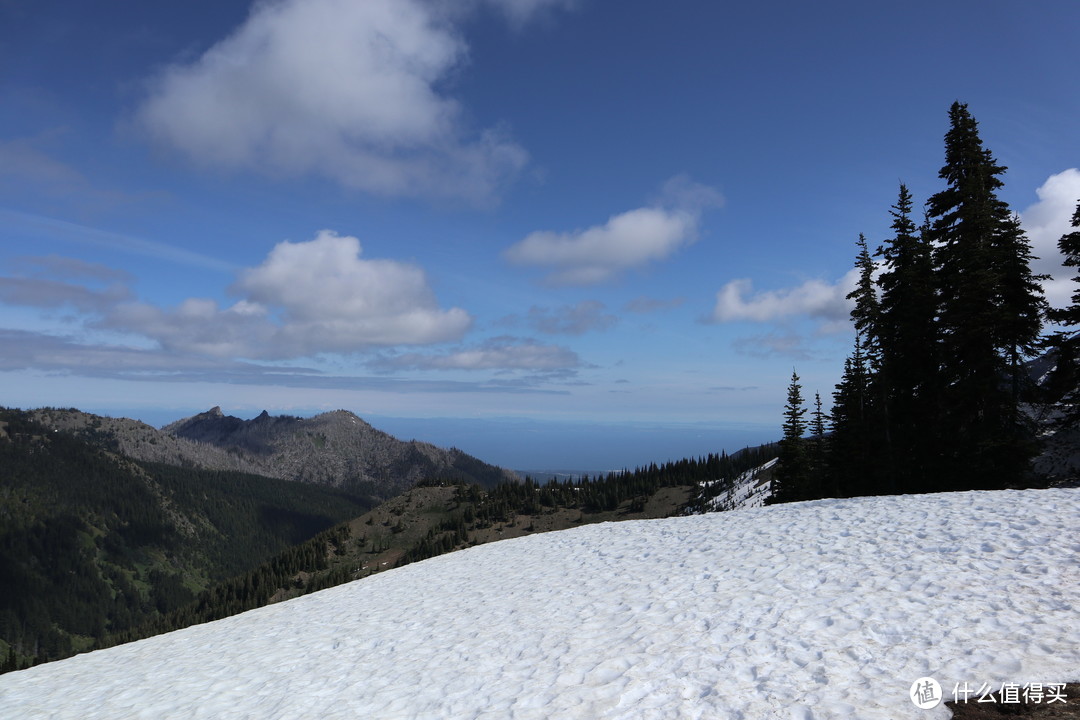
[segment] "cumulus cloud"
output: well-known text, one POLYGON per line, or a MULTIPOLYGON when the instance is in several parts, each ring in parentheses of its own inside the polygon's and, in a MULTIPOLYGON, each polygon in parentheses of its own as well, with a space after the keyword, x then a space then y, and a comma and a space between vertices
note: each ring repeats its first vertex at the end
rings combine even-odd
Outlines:
POLYGON ((715 306, 709 320, 716 323, 742 321, 765 322, 796 316, 808 316, 832 322, 845 320, 849 315, 853 303, 845 298, 856 287, 859 271, 853 268, 836 283, 830 283, 817 279, 811 279, 793 288, 754 292, 751 279, 738 279, 725 284, 718 292, 715 306))
POLYGON ((1063 258, 1057 247, 1058 239, 1071 230, 1071 218, 1080 200, 1080 169, 1072 168, 1049 177, 1043 185, 1036 190, 1039 200, 1021 213, 1021 223, 1032 245, 1034 255, 1038 258, 1031 267, 1036 274, 1047 274, 1052 277, 1043 284, 1046 297, 1052 306, 1061 308, 1068 305, 1076 285, 1070 280, 1075 274, 1075 270, 1062 265, 1063 258))
POLYGON ((490 339, 474 347, 457 349, 441 354, 407 353, 378 359, 371 365, 384 370, 418 369, 427 370, 524 370, 536 372, 549 372, 573 369, 581 366, 581 360, 576 353, 562 346, 546 345, 533 340, 503 337, 490 339))
POLYGON ((617 317, 605 311, 607 307, 600 301, 583 301, 574 305, 568 305, 553 309, 533 306, 528 313, 528 322, 535 330, 547 334, 581 335, 591 331, 600 331, 609 329, 617 323, 617 317))
POLYGON ((632 210, 610 217, 605 224, 570 232, 538 231, 532 233, 505 251, 504 256, 512 264, 550 268, 547 281, 560 285, 590 285, 608 281, 624 271, 666 258, 682 247, 696 240, 701 213, 706 207, 718 205, 721 198, 716 191, 680 176, 665 185, 660 204, 632 210))
MULTIPOLYGON (((155 140, 205 164, 232 169, 249 169, 284 176, 319 175, 359 190, 387 195, 462 197, 477 202, 489 201, 499 187, 526 163, 528 153, 497 127, 470 133, 461 104, 444 93, 445 81, 467 60, 468 48, 456 25, 464 10, 418 0, 272 0, 255 4, 245 23, 194 61, 169 66, 151 81, 147 97, 136 112, 136 122, 155 140)), ((552 0, 491 0, 519 24, 543 7, 564 4, 552 0)))
POLYGON ((274 359, 309 356, 321 353, 349 353, 382 346, 434 343, 459 340, 471 325, 471 318, 462 308, 440 309, 421 268, 395 261, 362 259, 360 240, 325 230, 310 242, 278 244, 261 265, 243 271, 232 289, 242 299, 224 309, 215 300, 192 298, 167 311, 144 303, 127 303, 114 308, 103 322, 106 327, 138 333, 156 340, 166 349, 217 356, 274 359))

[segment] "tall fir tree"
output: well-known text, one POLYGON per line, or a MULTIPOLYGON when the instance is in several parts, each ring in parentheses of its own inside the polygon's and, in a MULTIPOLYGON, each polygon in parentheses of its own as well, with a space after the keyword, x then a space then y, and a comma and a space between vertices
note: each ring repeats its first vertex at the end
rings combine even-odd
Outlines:
POLYGON ((997 306, 1001 309, 996 327, 996 344, 1009 369, 1009 379, 1015 407, 1022 400, 1024 375, 1022 364, 1025 358, 1034 355, 1040 346, 1042 323, 1047 307, 1043 294, 1041 282, 1048 279, 1049 275, 1036 275, 1031 270, 1030 264, 1034 257, 1018 216, 1011 212, 1006 204, 1001 203, 999 207, 1001 230, 994 239, 993 249, 998 270, 998 289, 997 306))
POLYGON ((1063 264, 1068 267, 1078 268, 1078 274, 1072 278, 1073 282, 1078 284, 1071 297, 1071 304, 1063 309, 1051 311, 1049 315, 1051 320, 1067 327, 1071 327, 1073 331, 1080 330, 1080 200, 1077 205, 1071 220, 1071 227, 1075 229, 1062 235, 1058 242, 1058 249, 1064 257, 1063 264))
POLYGON ((939 455, 940 430, 938 335, 936 323, 937 305, 930 245, 926 226, 918 230, 911 216, 913 204, 909 189, 901 183, 897 202, 891 209, 893 235, 878 252, 884 266, 878 280, 881 291, 878 328, 881 351, 881 366, 878 381, 889 442, 884 450, 883 465, 893 491, 905 493, 930 491, 939 455))
POLYGON ((773 498, 775 502, 789 502, 809 498, 810 461, 805 436, 807 428, 802 390, 797 372, 793 370, 784 411, 783 436, 779 446, 779 461, 774 477, 773 498))
POLYGON ((880 379, 881 367, 881 306, 875 279, 876 267, 864 235, 860 234, 857 242, 858 252, 855 265, 859 275, 856 287, 846 298, 854 301, 850 316, 856 330, 855 350, 848 368, 849 375, 841 381, 842 388, 838 387, 841 416, 837 426, 841 435, 834 443, 835 449, 846 455, 855 474, 840 469, 839 482, 843 493, 850 495, 882 494, 891 492, 880 458, 886 455, 890 441, 880 379), (857 426, 847 423, 852 418, 857 418, 857 426))
POLYGON ((880 365, 880 333, 879 329, 880 305, 874 276, 876 267, 864 235, 860 234, 857 241, 858 253, 855 266, 859 272, 859 278, 855 289, 846 296, 848 300, 854 300, 854 306, 851 312, 851 319, 861 339, 864 358, 871 372, 876 372, 880 365))
MULTIPOLYGON (((1062 327, 1050 339, 1049 344, 1056 358, 1055 368, 1050 377, 1047 401, 1061 404, 1062 412, 1059 426, 1070 426, 1080 421, 1080 272, 1071 279, 1078 284, 1071 297, 1071 302, 1067 307, 1048 311, 1048 319, 1062 327)), ((1071 227, 1075 229, 1062 235, 1058 242, 1058 249, 1064 257, 1063 265, 1080 269, 1080 201, 1071 219, 1071 227)))
POLYGON ((827 461, 827 445, 826 426, 827 416, 823 409, 821 397, 819 392, 815 392, 814 404, 809 425, 810 436, 808 442, 809 470, 809 495, 816 498, 835 496, 835 492, 831 490, 829 478, 829 469, 827 461))
POLYGON ((948 186, 927 201, 937 282, 944 432, 949 436, 949 458, 939 472, 950 481, 940 489, 999 488, 1021 481, 1034 449, 1030 436, 1019 423, 1016 361, 1038 338, 1041 301, 1029 268, 1030 248, 1015 219, 995 193, 1004 185, 999 178, 1005 171, 982 145, 977 124, 965 105, 956 101, 949 110, 950 128, 945 138, 946 161, 939 174, 948 186))
POLYGON ((869 416, 869 375, 863 351, 864 344, 861 336, 857 336, 852 355, 845 360, 844 373, 834 392, 828 455, 827 494, 838 497, 851 497, 878 494, 879 489, 874 481, 877 453, 869 416))

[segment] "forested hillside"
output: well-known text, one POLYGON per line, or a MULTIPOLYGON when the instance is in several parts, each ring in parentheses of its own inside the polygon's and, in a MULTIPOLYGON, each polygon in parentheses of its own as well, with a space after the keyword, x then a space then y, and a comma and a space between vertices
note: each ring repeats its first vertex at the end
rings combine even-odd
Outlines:
POLYGON ((7 666, 58 658, 102 644, 109 635, 127 630, 188 603, 203 589, 245 570, 343 520, 368 510, 374 502, 352 493, 235 472, 186 469, 160 464, 138 463, 69 434, 48 429, 18 410, 0 410, 0 648, 7 666))
POLYGON ((202 592, 194 601, 152 621, 111 638, 110 642, 124 642, 216 619, 367 576, 374 573, 479 544, 599 522, 668 517, 701 509, 739 475, 775 456, 775 446, 762 446, 727 455, 723 453, 599 476, 537 484, 531 480, 503 483, 491 489, 446 480, 429 480, 357 518, 325 531, 308 541, 283 552, 261 566, 202 592))

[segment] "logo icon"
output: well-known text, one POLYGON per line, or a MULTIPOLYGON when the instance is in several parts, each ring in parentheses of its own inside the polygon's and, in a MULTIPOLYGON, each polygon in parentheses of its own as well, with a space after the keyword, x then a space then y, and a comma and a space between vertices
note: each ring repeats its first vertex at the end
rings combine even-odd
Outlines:
POLYGON ((923 677, 916 680, 911 686, 909 693, 910 698, 915 706, 921 709, 931 709, 936 707, 942 702, 942 696, 941 687, 935 679, 930 677, 923 677))

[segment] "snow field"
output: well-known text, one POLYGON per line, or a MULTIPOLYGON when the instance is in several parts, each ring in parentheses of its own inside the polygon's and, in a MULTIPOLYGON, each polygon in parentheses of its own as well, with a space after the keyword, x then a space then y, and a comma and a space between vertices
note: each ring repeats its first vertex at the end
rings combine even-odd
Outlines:
POLYGON ((1060 489, 828 500, 671 519, 594 525, 471 548, 239 616, 0 677, 0 718, 484 718, 948 718, 948 709, 919 710, 907 697, 913 680, 932 675, 949 694, 955 683, 1080 681, 1080 490, 1060 489))

